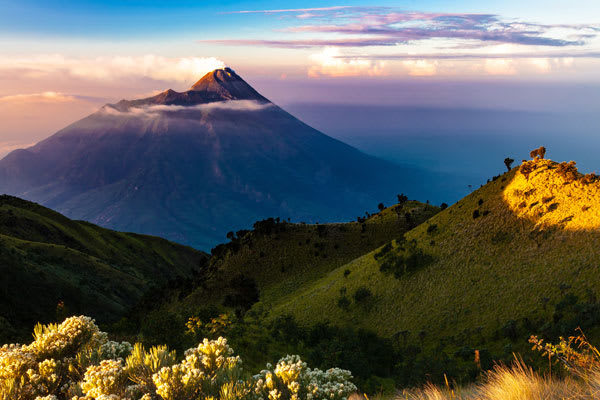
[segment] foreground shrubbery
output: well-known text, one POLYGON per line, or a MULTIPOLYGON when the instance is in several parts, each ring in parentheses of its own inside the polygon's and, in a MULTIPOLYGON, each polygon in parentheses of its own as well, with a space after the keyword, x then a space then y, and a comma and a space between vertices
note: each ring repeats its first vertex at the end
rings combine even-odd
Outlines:
POLYGON ((221 337, 216 340, 205 339, 196 347, 186 351, 182 360, 178 360, 174 351, 169 351, 166 346, 152 347, 148 352, 140 343, 133 346, 126 342, 119 343, 108 340, 106 333, 100 331, 91 318, 81 316, 68 318, 60 324, 38 325, 34 333, 34 341, 28 345, 7 344, 0 348, 0 400, 149 400, 242 399, 255 400, 262 399, 277 400, 326 399, 339 400, 344 399, 357 388, 349 381, 352 377, 349 371, 334 368, 326 371, 311 369, 297 356, 289 356, 280 360, 275 367, 268 364, 266 369, 254 376, 247 375, 241 366, 242 361, 227 344, 227 340, 221 337))
POLYGON ((538 350, 550 361, 561 365, 568 374, 565 378, 558 378, 550 374, 542 375, 524 364, 523 360, 517 359, 511 367, 497 365, 490 371, 486 373, 482 382, 466 388, 453 388, 446 382, 445 388, 429 384, 420 390, 408 391, 403 391, 401 398, 413 400, 567 400, 592 400, 600 398, 600 351, 588 342, 586 337, 582 333, 566 340, 562 338, 558 344, 545 343, 534 335, 530 339, 534 350, 538 350))
POLYGON ((596 371, 586 379, 574 378, 559 379, 543 376, 526 366, 521 362, 516 362, 512 367, 498 366, 488 373, 483 383, 464 388, 456 388, 427 385, 423 389, 403 392, 398 399, 417 400, 568 400, 594 400, 600 398, 600 372, 596 371))

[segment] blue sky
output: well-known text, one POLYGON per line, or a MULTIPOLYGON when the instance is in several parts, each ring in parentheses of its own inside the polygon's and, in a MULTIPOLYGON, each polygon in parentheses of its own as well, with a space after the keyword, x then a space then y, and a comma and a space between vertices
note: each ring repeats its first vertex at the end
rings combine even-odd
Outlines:
POLYGON ((175 2, 153 1, 23 1, 2 0, 0 4, 3 11, 0 17, 0 30, 5 33, 36 34, 53 34, 64 36, 108 37, 125 33, 140 37, 148 35, 153 36, 206 33, 232 34, 245 31, 250 24, 261 23, 261 29, 280 25, 275 21, 268 22, 258 14, 241 17, 224 13, 245 10, 256 10, 318 8, 344 5, 355 6, 384 6, 410 10, 437 12, 456 12, 495 13, 514 18, 523 18, 551 23, 597 23, 594 17, 600 14, 600 3, 592 0, 558 1, 531 0, 527 1, 424 1, 380 1, 375 3, 366 1, 323 2, 313 1, 288 1, 284 2, 270 1, 179 1, 175 2))
POLYGON ((403 105, 419 105, 548 109, 561 102, 561 97, 546 100, 533 94, 542 86, 560 88, 563 84, 571 104, 592 109, 600 105, 595 98, 583 102, 576 96, 600 84, 600 2, 596 0, 423 1, 288 1, 284 2, 266 1, 52 1, 0 0, 0 120, 0 156, 13 148, 31 144, 72 121, 93 111, 101 104, 125 98, 143 97, 168 88, 183 91, 210 69, 228 64, 255 86, 278 103, 309 102, 389 102, 397 99, 403 105), (408 84, 421 87, 410 96, 399 95, 408 84), (498 84, 517 89, 505 90, 500 98, 496 95, 498 84), (443 97, 437 92, 436 82, 444 83, 443 97), (348 96, 348 87, 354 88, 358 96, 348 96), (516 100, 510 93, 522 93, 516 100))

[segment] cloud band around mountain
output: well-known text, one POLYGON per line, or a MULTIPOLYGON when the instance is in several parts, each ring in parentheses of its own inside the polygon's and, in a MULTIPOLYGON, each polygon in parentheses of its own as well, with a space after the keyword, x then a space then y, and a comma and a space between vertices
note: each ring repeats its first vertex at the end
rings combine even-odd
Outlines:
POLYGON ((101 112, 112 115, 127 116, 138 116, 157 117, 164 113, 183 111, 199 111, 222 110, 245 111, 259 111, 275 106, 271 103, 266 103, 253 100, 230 100, 228 101, 221 101, 189 106, 179 105, 155 105, 139 107, 132 107, 124 111, 121 111, 111 105, 104 106, 101 110, 101 112))

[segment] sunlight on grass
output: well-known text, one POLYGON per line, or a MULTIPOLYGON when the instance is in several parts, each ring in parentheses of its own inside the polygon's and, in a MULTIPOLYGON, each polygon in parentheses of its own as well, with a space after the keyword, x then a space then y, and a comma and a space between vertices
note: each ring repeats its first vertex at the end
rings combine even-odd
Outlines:
POLYGON ((574 162, 566 163, 557 163, 551 160, 540 159, 525 162, 520 166, 511 181, 503 192, 503 197, 510 208, 518 217, 534 222, 536 228, 556 226, 566 230, 585 230, 598 229, 600 225, 600 181, 597 176, 593 174, 583 175, 578 172, 574 162))

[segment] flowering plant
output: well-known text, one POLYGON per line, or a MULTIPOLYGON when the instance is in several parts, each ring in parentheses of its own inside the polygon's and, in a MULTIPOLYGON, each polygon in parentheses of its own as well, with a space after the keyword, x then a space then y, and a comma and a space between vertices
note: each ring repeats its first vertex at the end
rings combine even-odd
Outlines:
POLYGON ((60 324, 39 325, 35 327, 34 340, 30 345, 11 344, 0 347, 0 400, 213 400, 344 400, 357 388, 350 382, 351 372, 335 368, 325 371, 310 368, 297 356, 288 356, 280 360, 274 369, 269 363, 264 371, 253 377, 244 374, 241 360, 223 337, 213 340, 204 339, 199 345, 186 351, 183 360, 177 362, 176 354, 165 346, 152 347, 148 352, 140 343, 133 346, 126 342, 109 341, 106 333, 100 331, 92 318, 82 316, 68 318, 60 324))

